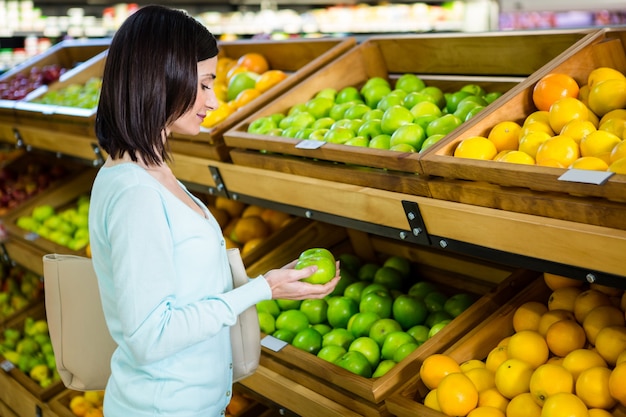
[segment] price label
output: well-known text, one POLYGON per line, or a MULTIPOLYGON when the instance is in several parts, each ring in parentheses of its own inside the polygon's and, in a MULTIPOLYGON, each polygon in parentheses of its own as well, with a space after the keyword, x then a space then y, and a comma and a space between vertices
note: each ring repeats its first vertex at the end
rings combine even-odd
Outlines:
POLYGON ((614 172, 597 171, 587 170, 574 169, 570 169, 557 179, 563 181, 585 183, 599 185, 605 184, 611 176, 614 175, 614 172))
POLYGON ((301 140, 295 147, 299 149, 317 149, 323 146, 326 142, 317 140, 301 140))
POLYGON ((1 368, 6 372, 8 373, 9 372, 15 368, 15 365, 11 362, 7 360, 2 360, 4 361, 0 362, 0 368, 1 368))
POLYGON ((277 352, 283 349, 288 343, 269 335, 266 335, 261 341, 261 346, 265 347, 275 352, 277 352))

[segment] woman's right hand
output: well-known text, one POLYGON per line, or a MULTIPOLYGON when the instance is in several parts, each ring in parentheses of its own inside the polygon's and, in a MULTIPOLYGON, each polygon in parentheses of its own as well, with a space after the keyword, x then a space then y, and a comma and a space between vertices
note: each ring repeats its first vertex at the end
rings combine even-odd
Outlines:
POLYGON ((331 280, 325 284, 311 284, 300 280, 310 276, 317 270, 317 266, 311 266, 297 270, 293 268, 298 260, 294 260, 280 269, 269 270, 264 276, 271 289, 273 299, 284 299, 299 300, 319 298, 324 298, 334 290, 340 278, 340 274, 339 261, 337 261, 336 276, 331 280))

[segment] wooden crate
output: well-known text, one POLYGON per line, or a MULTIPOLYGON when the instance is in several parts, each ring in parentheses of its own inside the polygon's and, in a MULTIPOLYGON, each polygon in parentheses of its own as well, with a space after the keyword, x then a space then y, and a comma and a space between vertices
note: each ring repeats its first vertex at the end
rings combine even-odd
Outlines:
POLYGON ((58 211, 74 205, 76 200, 80 195, 89 194, 97 171, 94 167, 84 171, 62 185, 42 195, 32 199, 22 206, 20 209, 13 212, 5 218, 5 225, 10 239, 14 239, 22 242, 34 247, 38 251, 42 251, 45 253, 62 253, 86 256, 85 248, 75 251, 17 226, 16 222, 19 217, 24 215, 29 216, 34 208, 43 204, 48 204, 54 207, 58 211))
POLYGON ((201 128, 200 134, 193 136, 187 135, 173 134, 170 142, 174 152, 216 160, 229 161, 228 147, 224 143, 223 136, 225 132, 250 114, 272 101, 289 89, 354 46, 357 41, 353 38, 327 38, 313 39, 295 38, 281 41, 247 40, 239 41, 224 41, 219 43, 220 55, 231 58, 236 60, 245 53, 254 52, 262 54, 268 61, 270 69, 281 70, 289 74, 287 78, 239 109, 222 122, 209 129, 201 128))
MULTIPOLYGON (((347 252, 355 253, 363 259, 378 262, 390 255, 404 256, 417 264, 419 276, 453 292, 465 291, 479 296, 474 304, 382 377, 378 378, 364 378, 289 345, 278 352, 262 348, 261 367, 278 374, 364 416, 374 416, 389 415, 383 401, 419 371, 420 364, 416 359, 430 352, 445 349, 488 316, 536 277, 536 273, 523 270, 512 270, 487 262, 477 261, 466 257, 440 253, 428 248, 422 248, 389 239, 372 236, 362 232, 348 231, 348 239, 328 248, 336 254, 347 252)), ((267 255, 265 269, 278 266, 293 258, 293 254, 312 246, 308 241, 300 240, 283 245, 274 252, 267 255), (272 259, 273 255, 281 258, 272 259)), ((280 398, 273 400, 280 404, 280 398)))
MULTIPOLYGON (((9 261, 5 264, 3 263, 0 267, 4 269, 5 275, 8 275, 14 268, 18 268, 26 273, 33 274, 32 278, 38 278, 38 290, 35 297, 33 297, 21 308, 16 309, 12 314, 6 315, 0 315, 0 328, 12 322, 19 317, 25 312, 39 305, 44 300, 43 283, 43 274, 38 271, 43 268, 31 268, 21 263, 19 253, 17 259, 11 256, 20 250, 14 252, 15 246, 12 242, 7 241, 3 243, 6 254, 9 258, 9 261)), ((42 255, 34 255, 27 247, 26 249, 31 256, 39 257, 39 263, 42 263, 41 260, 42 255)), ((0 279, 0 283, 4 284, 5 278, 0 279)), ((26 262, 31 264, 33 262, 26 262)), ((17 283, 20 285, 21 281, 17 283)))
MULTIPOLYGON (((15 76, 19 74, 24 75, 29 74, 32 68, 55 64, 67 69, 69 71, 59 80, 62 80, 71 74, 78 66, 109 47, 110 39, 93 39, 87 40, 83 39, 81 40, 65 40, 58 43, 53 46, 46 51, 31 58, 0 76, 0 82, 11 80, 15 76)), ((0 121, 8 121, 13 127, 17 122, 14 107, 18 101, 10 100, 0 100, 0 121)))
MULTIPOLYGON (((317 149, 300 149, 295 146, 301 141, 290 138, 251 134, 246 131, 254 119, 276 113, 284 113, 296 104, 305 102, 323 88, 341 89, 348 86, 360 87, 370 78, 376 76, 386 78, 393 84, 398 77, 406 73, 418 74, 428 85, 440 87, 444 92, 451 92, 468 83, 478 83, 488 91, 507 92, 551 60, 591 34, 586 31, 558 31, 554 32, 515 32, 484 34, 439 34, 372 37, 317 72, 225 133, 224 138, 227 145, 232 148, 231 157, 235 164, 306 174, 346 182, 394 191, 429 196, 430 192, 423 176, 417 174, 423 174, 419 153, 405 153, 327 143, 317 149), (345 170, 335 169, 337 163, 347 165, 352 171, 351 176, 345 170), (282 158, 278 155, 288 155, 294 158, 282 158)), ((499 99, 483 111, 489 112, 503 102, 499 99)))
MULTIPOLYGON (((33 398, 30 402, 38 401, 45 402, 66 388, 60 378, 44 389, 34 380, 20 370, 17 366, 7 366, 7 360, 0 354, 0 363, 2 363, 2 368, 5 373, 11 380, 27 390, 31 394, 33 398)), ((37 305, 23 312, 19 316, 3 325, 2 330, 8 328, 17 329, 22 333, 25 319, 29 317, 36 319, 45 319, 45 306, 43 301, 37 305)), ((0 397, 10 405, 7 400, 0 397)), ((9 393, 13 392, 11 389, 9 393)))
MULTIPOLYGON (((73 84, 83 85, 90 79, 94 77, 102 77, 107 53, 106 49, 86 61, 61 80, 48 86, 43 86, 35 91, 24 100, 17 103, 14 109, 16 116, 17 129, 25 145, 30 145, 37 148, 38 136, 45 136, 45 131, 61 132, 84 136, 91 138, 95 138, 95 118, 97 107, 87 109, 60 105, 51 105, 32 102, 49 92, 61 90, 73 84), (32 131, 29 127, 36 128, 32 131)), ((57 150, 62 150, 62 147, 57 146, 57 150)))
MULTIPOLYGON (((416 360, 420 365, 430 354, 439 353, 444 353, 451 356, 459 363, 472 359, 484 360, 492 349, 503 339, 513 334, 513 315, 517 307, 529 301, 539 301, 546 304, 551 291, 545 284, 544 280, 540 277, 521 290, 517 295, 447 349, 430 352, 426 355, 421 355, 416 360)), ((443 413, 431 409, 422 404, 428 390, 417 372, 410 379, 402 389, 387 398, 386 403, 390 412, 397 417, 412 417, 417 415, 427 417, 446 417, 443 413)))
POLYGON ((521 122, 531 113, 536 110, 532 101, 532 89, 538 80, 548 73, 565 73, 571 75, 581 85, 586 84, 588 74, 596 67, 607 65, 626 73, 626 31, 615 29, 601 31, 577 44, 535 73, 502 100, 497 109, 481 114, 445 139, 433 146, 421 159, 424 172, 429 175, 443 178, 450 181, 433 182, 431 189, 432 197, 544 216, 622 229, 626 229, 626 221, 622 215, 626 196, 626 175, 613 175, 604 185, 598 185, 558 180, 567 169, 457 158, 452 156, 458 143, 465 138, 477 135, 486 136, 492 127, 499 122, 509 120, 521 122), (462 188, 466 194, 458 193, 462 188))

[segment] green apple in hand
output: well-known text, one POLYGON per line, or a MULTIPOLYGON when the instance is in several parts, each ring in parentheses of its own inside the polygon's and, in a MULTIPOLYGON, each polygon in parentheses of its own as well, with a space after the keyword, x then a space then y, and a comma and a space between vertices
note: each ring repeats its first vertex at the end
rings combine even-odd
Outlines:
POLYGON ((335 259, 331 252, 324 248, 310 248, 301 253, 295 266, 295 269, 302 269, 314 265, 318 268, 312 275, 301 280, 314 284, 324 284, 334 278, 336 274, 336 264, 335 259))

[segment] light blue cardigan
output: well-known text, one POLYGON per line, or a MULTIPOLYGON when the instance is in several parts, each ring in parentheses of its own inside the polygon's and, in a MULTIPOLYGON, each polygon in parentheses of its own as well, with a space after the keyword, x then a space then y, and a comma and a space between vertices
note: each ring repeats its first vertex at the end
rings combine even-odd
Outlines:
POLYGON ((204 218, 184 204, 143 169, 135 164, 125 163, 100 169, 94 183, 90 201, 89 228, 93 260, 99 283, 106 321, 113 338, 118 345, 111 362, 112 374, 106 389, 104 410, 106 417, 197 417, 220 416, 230 399, 232 386, 231 353, 229 326, 234 324, 238 315, 253 304, 271 297, 271 291, 263 276, 233 291, 224 238, 219 226, 204 204, 194 197, 209 218, 204 218))

